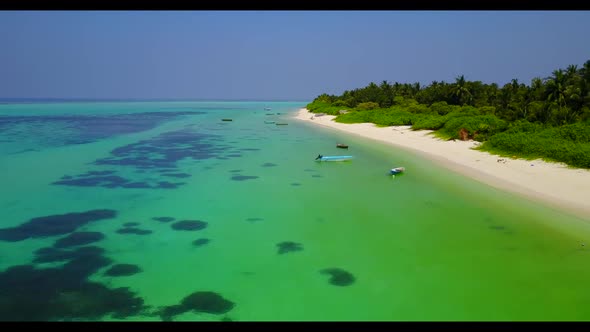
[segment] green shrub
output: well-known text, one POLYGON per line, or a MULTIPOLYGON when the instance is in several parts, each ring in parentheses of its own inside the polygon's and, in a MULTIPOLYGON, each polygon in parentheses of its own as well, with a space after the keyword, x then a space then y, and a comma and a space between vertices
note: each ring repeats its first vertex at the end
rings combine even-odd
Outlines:
POLYGON ((507 126, 506 122, 492 115, 479 115, 477 116, 456 116, 449 119, 440 130, 442 134, 452 138, 459 139, 459 133, 461 129, 465 129, 469 135, 469 136, 478 141, 483 141, 491 136, 504 130, 507 126))
POLYGON ((314 113, 324 113, 332 115, 337 115, 339 110, 343 108, 339 106, 334 106, 334 105, 326 102, 318 101, 314 101, 314 102, 307 104, 306 108, 310 111, 314 113))
POLYGON ((416 104, 407 107, 407 111, 408 111, 411 113, 417 114, 421 114, 430 113, 431 111, 431 110, 427 105, 421 104, 416 104))
POLYGON ((378 108, 379 108, 379 104, 374 102, 363 102, 365 103, 360 103, 355 107, 359 110, 372 110, 378 108))
POLYGON ((439 114, 440 115, 445 115, 454 111, 458 111, 462 108, 460 106, 452 105, 448 105, 446 102, 442 101, 443 102, 439 102, 433 103, 430 107, 430 109, 434 112, 439 114))
POLYGON ((479 110, 480 114, 484 114, 484 115, 488 114, 490 115, 494 115, 496 111, 496 108, 493 106, 483 106, 478 108, 480 109, 479 110))
POLYGON ((448 120, 448 118, 443 116, 437 115, 433 115, 429 114, 427 115, 423 115, 415 118, 412 125, 412 130, 420 130, 424 129, 433 130, 437 130, 443 127, 448 120))

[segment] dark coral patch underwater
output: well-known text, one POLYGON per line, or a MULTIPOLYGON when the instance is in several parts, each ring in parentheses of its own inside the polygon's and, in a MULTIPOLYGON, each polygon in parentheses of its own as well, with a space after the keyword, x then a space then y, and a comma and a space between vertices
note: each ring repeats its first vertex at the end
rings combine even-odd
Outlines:
POLYGON ((137 265, 129 264, 116 264, 110 267, 105 273, 106 276, 116 277, 123 276, 128 276, 136 274, 142 272, 142 271, 137 265))
POLYGON ((237 181, 242 181, 254 179, 258 178, 258 176, 249 176, 239 175, 235 175, 231 177, 232 180, 237 181))
POLYGON ((100 257, 104 253, 104 249, 100 247, 94 246, 84 246, 72 250, 68 250, 51 247, 47 247, 41 248, 35 251, 35 258, 33 259, 33 263, 46 263, 59 262, 68 260, 79 259, 90 259, 100 257))
POLYGON ((148 235, 154 232, 151 230, 145 230, 134 227, 125 227, 127 228, 118 229, 116 232, 116 233, 121 234, 127 234, 144 235, 148 235))
POLYGON ((175 230, 194 231, 202 230, 202 229, 206 228, 208 223, 203 221, 197 220, 183 220, 176 222, 171 225, 171 228, 175 230))
POLYGON ((211 242, 211 240, 206 238, 201 238, 197 239, 192 242, 193 246, 198 247, 200 247, 205 245, 211 242))
POLYGON ((128 114, 102 115, 91 116, 87 115, 57 115, 15 116, 0 116, 0 130, 4 132, 10 132, 10 137, 19 140, 26 138, 37 140, 41 146, 64 146, 74 144, 82 144, 91 143, 99 140, 124 134, 136 133, 152 129, 160 124, 181 116, 205 114, 203 112, 187 111, 178 111, 174 112, 148 112, 128 114), (19 126, 32 126, 37 129, 34 136, 30 134, 31 130, 18 131, 19 126))
POLYGON ((129 166, 139 169, 154 169, 158 170, 167 169, 177 169, 177 162, 184 159, 203 160, 214 158, 220 156, 229 146, 213 142, 217 139, 217 141, 221 141, 220 136, 200 133, 185 129, 176 131, 167 132, 153 138, 141 141, 117 148, 111 151, 111 157, 96 160, 94 164, 101 165, 106 165, 129 166))
POLYGON ((43 248, 36 251, 35 263, 67 261, 59 267, 38 268, 33 265, 25 265, 13 266, 0 273, 0 321, 56 321, 79 320, 101 320, 106 316, 121 319, 142 314, 147 309, 142 298, 137 296, 126 287, 112 289, 100 283, 89 281, 88 278, 103 268, 111 264, 111 260, 103 255, 104 249, 97 247, 80 247, 74 250, 65 250, 54 248, 43 248))
POLYGON ((165 223, 170 222, 175 220, 175 218, 171 217, 153 217, 152 219, 160 222, 164 222, 165 223))
POLYGON ((201 291, 199 292, 195 292, 185 297, 180 304, 163 307, 159 312, 159 314, 164 321, 170 321, 176 316, 189 311, 216 314, 223 314, 229 312, 236 304, 224 298, 217 293, 209 291, 201 291))
POLYGON ((326 274, 330 275, 329 283, 336 286, 348 286, 355 282, 355 277, 349 272, 339 268, 328 268, 320 271, 321 274, 326 274))
POLYGON ((102 240, 105 237, 103 233, 99 232, 74 232, 67 236, 56 241, 53 247, 60 248, 71 247, 75 246, 79 246, 88 244, 102 240))
POLYGON ((191 175, 186 173, 163 173, 165 174, 161 174, 161 176, 171 177, 180 178, 186 178, 191 177, 191 175))
POLYGON ((95 160, 94 165, 104 166, 102 165, 134 168, 137 178, 128 178, 115 174, 111 171, 92 171, 75 176, 67 175, 51 184, 72 186, 116 188, 153 189, 174 189, 185 184, 184 182, 157 181, 147 173, 138 173, 145 170, 155 174, 159 177, 188 178, 191 174, 179 172, 177 163, 183 159, 202 160, 220 158, 231 147, 225 143, 221 136, 201 133, 188 129, 182 129, 161 134, 155 137, 113 149, 108 157, 95 160), (143 178, 141 174, 147 174, 143 178))
POLYGON ((302 251, 303 249, 302 245, 299 243, 294 242, 290 241, 286 241, 277 244, 278 250, 278 254, 283 254, 291 252, 302 251))
POLYGON ((70 213, 58 215, 53 215, 34 218, 16 227, 6 228, 0 229, 0 240, 5 241, 14 242, 24 240, 30 238, 37 238, 67 234, 75 231, 80 227, 85 225, 90 222, 105 219, 110 219, 115 217, 117 213, 113 210, 103 209, 98 209, 79 213, 70 213))

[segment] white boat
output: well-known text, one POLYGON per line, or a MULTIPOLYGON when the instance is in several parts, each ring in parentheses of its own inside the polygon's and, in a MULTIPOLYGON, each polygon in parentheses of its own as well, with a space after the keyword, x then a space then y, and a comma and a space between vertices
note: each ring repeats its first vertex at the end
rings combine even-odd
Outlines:
POLYGON ((354 157, 352 156, 326 156, 318 155, 315 160, 318 161, 347 161, 352 159, 354 157))
POLYGON ((393 175, 399 174, 405 171, 405 168, 403 167, 395 167, 397 168, 393 168, 390 170, 390 174, 393 175))

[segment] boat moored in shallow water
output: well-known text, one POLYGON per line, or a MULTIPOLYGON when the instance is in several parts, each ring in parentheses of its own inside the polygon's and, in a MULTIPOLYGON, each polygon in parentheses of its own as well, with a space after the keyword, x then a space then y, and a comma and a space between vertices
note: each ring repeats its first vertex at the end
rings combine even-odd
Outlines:
POLYGON ((397 168, 393 168, 390 170, 390 174, 393 175, 399 174, 404 172, 405 170, 405 168, 403 167, 395 167, 397 168))
POLYGON ((354 157, 352 156, 326 156, 318 155, 315 160, 318 161, 347 161, 352 159, 354 157))

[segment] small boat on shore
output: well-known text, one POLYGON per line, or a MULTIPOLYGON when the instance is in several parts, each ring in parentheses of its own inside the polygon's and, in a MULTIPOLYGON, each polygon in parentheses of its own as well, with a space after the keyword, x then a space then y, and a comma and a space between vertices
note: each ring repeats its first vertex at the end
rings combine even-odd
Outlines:
POLYGON ((315 160, 318 161, 347 161, 352 159, 354 157, 352 156, 326 156, 318 155, 315 160))
POLYGON ((405 170, 405 168, 403 167, 395 167, 397 168, 393 168, 390 170, 390 174, 392 175, 396 175, 404 172, 405 170))
POLYGON ((349 146, 345 144, 339 143, 335 146, 338 148, 344 149, 348 149, 349 146))

